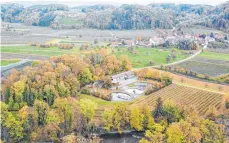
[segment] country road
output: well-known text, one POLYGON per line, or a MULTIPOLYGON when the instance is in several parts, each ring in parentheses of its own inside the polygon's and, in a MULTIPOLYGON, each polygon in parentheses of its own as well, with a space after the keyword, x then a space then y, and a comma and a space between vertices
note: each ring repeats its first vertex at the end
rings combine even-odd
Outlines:
MULTIPOLYGON (((202 51, 203 50, 207 48, 208 42, 203 46, 203 48, 191 56, 190 56, 185 59, 171 63, 166 64, 162 64, 165 66, 169 66, 183 63, 187 61, 192 59, 201 53, 202 51)), ((145 68, 157 68, 161 66, 162 65, 155 65, 157 66, 152 66, 140 68, 136 68, 132 69, 132 71, 145 68)))
POLYGON ((25 59, 19 62, 10 64, 5 66, 1 66, 1 77, 2 77, 6 76, 10 74, 12 69, 21 70, 26 66, 27 66, 31 65, 32 61, 33 60, 25 59))

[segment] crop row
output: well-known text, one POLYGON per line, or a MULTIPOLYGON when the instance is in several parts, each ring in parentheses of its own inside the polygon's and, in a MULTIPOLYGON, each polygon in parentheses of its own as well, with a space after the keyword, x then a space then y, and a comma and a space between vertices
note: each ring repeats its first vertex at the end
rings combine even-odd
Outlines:
POLYGON ((182 106, 191 106, 195 107, 198 112, 203 115, 203 113, 204 115, 209 108, 210 107, 215 107, 218 109, 219 109, 222 101, 222 94, 208 91, 180 85, 173 84, 160 90, 151 94, 144 98, 140 99, 133 103, 136 105, 146 104, 150 106, 152 110, 155 107, 157 98, 161 96, 162 100, 172 100, 182 106))

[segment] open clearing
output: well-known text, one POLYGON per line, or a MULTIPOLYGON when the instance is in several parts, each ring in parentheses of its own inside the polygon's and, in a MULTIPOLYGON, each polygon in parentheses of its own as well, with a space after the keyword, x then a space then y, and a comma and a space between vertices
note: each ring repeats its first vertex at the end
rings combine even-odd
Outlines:
POLYGON ((178 85, 176 84, 172 84, 162 89, 147 96, 145 96, 139 99, 135 102, 133 104, 138 106, 146 104, 150 106, 152 110, 155 107, 157 98, 161 96, 162 100, 172 100, 177 103, 181 105, 193 106, 200 114, 200 115, 204 115, 209 108, 210 107, 216 107, 218 110, 221 106, 222 98, 222 94, 194 88, 185 86, 178 85))

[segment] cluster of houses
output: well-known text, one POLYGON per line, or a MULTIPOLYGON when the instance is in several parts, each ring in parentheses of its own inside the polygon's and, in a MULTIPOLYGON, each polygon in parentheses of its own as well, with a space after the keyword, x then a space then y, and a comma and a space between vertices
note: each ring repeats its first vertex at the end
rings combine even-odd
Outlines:
POLYGON ((172 45, 176 45, 179 41, 183 39, 187 39, 195 42, 199 44, 200 45, 204 45, 208 42, 214 42, 216 38, 217 39, 222 39, 222 40, 226 37, 224 36, 226 35, 217 33, 218 34, 214 34, 214 37, 210 35, 200 34, 192 35, 188 34, 182 35, 176 35, 160 36, 155 36, 148 38, 146 39, 148 40, 142 40, 140 41, 131 39, 125 40, 127 39, 119 39, 120 42, 115 41, 111 43, 112 48, 113 47, 124 46, 130 47, 131 46, 139 46, 150 47, 154 47, 162 45, 166 43, 167 42, 172 45))

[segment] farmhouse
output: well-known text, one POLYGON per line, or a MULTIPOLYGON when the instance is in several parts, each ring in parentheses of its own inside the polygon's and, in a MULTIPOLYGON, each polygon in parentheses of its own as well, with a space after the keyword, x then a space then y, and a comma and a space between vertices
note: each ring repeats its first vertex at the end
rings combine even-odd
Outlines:
POLYGON ((153 36, 155 37, 150 38, 149 41, 150 45, 157 46, 163 43, 164 41, 164 39, 159 37, 153 36))

